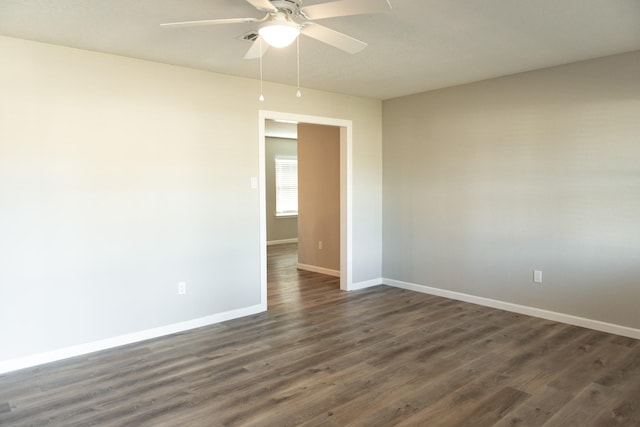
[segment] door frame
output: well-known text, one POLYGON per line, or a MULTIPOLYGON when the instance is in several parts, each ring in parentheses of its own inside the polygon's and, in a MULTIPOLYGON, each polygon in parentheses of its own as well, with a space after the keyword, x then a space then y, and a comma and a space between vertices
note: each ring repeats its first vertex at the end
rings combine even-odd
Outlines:
POLYGON ((260 224, 259 228, 260 252, 260 268, 261 304, 267 309, 267 280, 266 227, 266 187, 265 182, 266 178, 265 155, 266 137, 265 132, 266 120, 286 120, 313 124, 335 126, 340 128, 340 289, 346 291, 352 289, 352 201, 352 129, 353 125, 351 120, 331 118, 265 110, 259 110, 259 136, 258 140, 259 148, 259 202, 260 224))

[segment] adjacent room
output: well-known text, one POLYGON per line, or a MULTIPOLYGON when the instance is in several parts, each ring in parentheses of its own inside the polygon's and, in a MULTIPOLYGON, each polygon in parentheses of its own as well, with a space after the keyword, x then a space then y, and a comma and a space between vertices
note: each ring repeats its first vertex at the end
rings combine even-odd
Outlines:
POLYGON ((140 1, 2 0, 0 8, 0 268, 0 425, 187 426, 359 426, 640 426, 640 6, 636 0, 574 0, 525 2, 446 0, 172 0, 140 1))

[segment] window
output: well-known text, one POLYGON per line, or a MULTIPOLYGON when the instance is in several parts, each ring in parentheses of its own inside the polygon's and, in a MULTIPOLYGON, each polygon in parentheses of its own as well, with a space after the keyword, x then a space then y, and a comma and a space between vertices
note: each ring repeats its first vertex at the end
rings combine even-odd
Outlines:
POLYGON ((298 214, 298 186, 297 159, 290 157, 275 157, 275 164, 276 198, 276 216, 294 216, 298 214))

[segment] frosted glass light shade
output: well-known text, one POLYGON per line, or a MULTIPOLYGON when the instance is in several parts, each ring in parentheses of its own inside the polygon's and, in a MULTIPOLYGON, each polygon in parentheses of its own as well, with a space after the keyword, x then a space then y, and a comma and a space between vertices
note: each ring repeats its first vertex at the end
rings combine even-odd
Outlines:
POLYGON ((284 20, 276 20, 264 23, 259 29, 258 31, 261 37, 271 46, 277 48, 285 47, 291 44, 296 38, 300 32, 297 24, 293 22, 284 20))

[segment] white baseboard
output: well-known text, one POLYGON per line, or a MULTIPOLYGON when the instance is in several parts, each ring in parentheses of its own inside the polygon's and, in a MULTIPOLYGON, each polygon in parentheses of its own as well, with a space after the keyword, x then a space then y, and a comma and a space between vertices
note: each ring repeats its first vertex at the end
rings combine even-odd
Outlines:
POLYGON ((340 271, 336 270, 328 269, 327 268, 310 265, 298 263, 297 265, 297 269, 314 272, 328 275, 338 277, 340 277, 340 271))
POLYGON ((31 367, 68 358, 82 355, 159 337, 214 324, 266 311, 266 304, 260 304, 253 306, 229 311, 182 322, 96 341, 47 352, 9 360, 0 361, 0 374, 31 367))
POLYGON ((351 287, 347 290, 349 291, 358 290, 367 288, 375 286, 382 285, 383 283, 383 279, 381 278, 375 278, 377 279, 373 279, 365 281, 354 283, 352 283, 351 287))
POLYGON ((267 246, 278 245, 282 244, 297 243, 299 239, 295 238, 291 238, 293 239, 287 239, 277 240, 267 241, 267 246))
POLYGON ((640 329, 637 329, 586 318, 571 315, 502 301, 476 296, 468 294, 421 285, 385 278, 382 279, 383 284, 395 287, 462 301, 518 313, 582 327, 632 338, 636 339, 640 339, 640 329))

